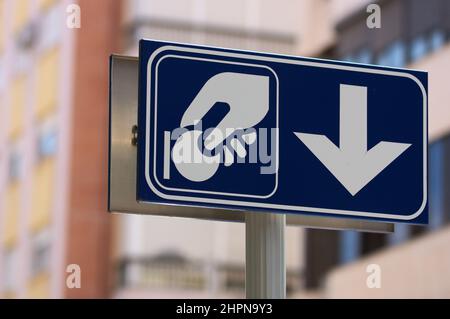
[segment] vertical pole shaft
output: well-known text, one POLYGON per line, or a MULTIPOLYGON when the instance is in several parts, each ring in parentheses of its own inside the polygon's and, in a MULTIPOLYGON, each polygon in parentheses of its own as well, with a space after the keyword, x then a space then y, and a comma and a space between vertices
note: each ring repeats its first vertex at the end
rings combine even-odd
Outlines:
POLYGON ((286 218, 284 214, 256 213, 246 213, 246 297, 249 299, 282 299, 286 297, 286 277, 285 254, 285 232, 286 218))

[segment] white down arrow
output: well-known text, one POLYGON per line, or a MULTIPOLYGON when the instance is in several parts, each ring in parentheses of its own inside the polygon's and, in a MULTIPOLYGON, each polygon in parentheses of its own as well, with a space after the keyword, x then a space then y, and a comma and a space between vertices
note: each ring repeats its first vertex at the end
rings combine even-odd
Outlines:
POLYGON ((301 133, 294 133, 353 196, 354 196, 391 163, 407 149, 412 145, 410 144, 381 141, 375 146, 368 151, 367 146, 367 87, 340 84, 340 137, 339 148, 324 135, 301 133))

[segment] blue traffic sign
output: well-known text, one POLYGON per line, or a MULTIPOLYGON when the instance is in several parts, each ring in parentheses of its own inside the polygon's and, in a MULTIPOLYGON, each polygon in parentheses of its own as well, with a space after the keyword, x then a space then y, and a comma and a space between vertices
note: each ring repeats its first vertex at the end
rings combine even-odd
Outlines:
POLYGON ((427 203, 427 72, 324 60, 183 44, 142 40, 140 46, 137 195, 137 201, 174 205, 199 206, 225 209, 309 214, 423 224, 428 222, 427 203))

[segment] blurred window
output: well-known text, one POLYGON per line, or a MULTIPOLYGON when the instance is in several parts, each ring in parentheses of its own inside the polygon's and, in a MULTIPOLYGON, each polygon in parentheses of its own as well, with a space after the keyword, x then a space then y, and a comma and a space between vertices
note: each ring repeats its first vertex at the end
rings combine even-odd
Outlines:
POLYGON ((39 160, 44 160, 47 158, 55 155, 57 151, 57 144, 58 137, 56 129, 54 126, 50 126, 42 128, 38 134, 37 149, 37 155, 39 160))
POLYGON ((51 229, 47 228, 35 234, 32 239, 31 264, 31 272, 32 278, 44 272, 48 272, 50 267, 51 243, 51 235, 50 230, 51 229))
POLYGON ((350 62, 354 62, 354 58, 353 55, 349 54, 347 55, 346 55, 343 57, 342 58, 343 61, 350 62))
POLYGON ((14 61, 13 65, 11 65, 13 75, 14 74, 29 74, 30 72, 30 68, 32 68, 34 61, 33 51, 31 50, 16 50, 15 52, 14 61))
POLYGON ((16 244, 18 237, 18 229, 21 200, 21 185, 19 181, 22 176, 22 157, 17 145, 13 145, 10 150, 8 162, 8 175, 9 183, 6 189, 5 196, 6 203, 4 219, 4 223, 0 232, 5 246, 10 247, 16 244))
MULTIPOLYGON (((40 26, 34 21, 29 20, 27 13, 20 25, 14 32, 14 37, 12 38, 14 42, 15 48, 14 57, 13 72, 18 73, 29 73, 30 68, 34 62, 35 45, 39 36, 40 26)), ((29 4, 27 4, 25 8, 18 0, 17 4, 20 8, 21 12, 28 12, 29 8, 28 9, 29 4)))
POLYGON ((2 235, 2 240, 5 247, 11 247, 15 245, 18 239, 19 219, 21 203, 20 183, 16 183, 8 185, 6 192, 6 207, 0 235, 2 235))
POLYGON ((59 60, 59 49, 55 48, 43 54, 40 58, 37 64, 37 88, 36 111, 36 115, 40 118, 44 117, 55 110, 57 104, 58 90, 58 82, 59 60))
POLYGON ((13 183, 20 179, 21 175, 21 169, 22 159, 20 153, 17 148, 18 147, 13 147, 12 151, 11 151, 9 156, 8 175, 10 183, 13 183))
POLYGON ((406 52, 405 45, 400 41, 396 41, 380 53, 377 60, 377 64, 385 66, 398 67, 403 67, 406 62, 406 52))
POLYGON ((21 29, 17 34, 15 38, 16 47, 18 52, 21 53, 29 53, 33 48, 35 44, 38 37, 39 31, 39 25, 36 23, 28 23, 27 25, 22 28, 21 29))
POLYGON ((9 293, 14 293, 17 289, 17 271, 18 267, 17 257, 18 255, 17 250, 12 247, 4 251, 3 258, 3 279, 2 277, 4 292, 9 293))
POLYGON ((388 241, 390 245, 394 245, 399 244, 405 241, 409 238, 411 232, 410 227, 409 225, 400 223, 395 224, 395 229, 393 233, 388 235, 388 241))
POLYGON ((411 60, 414 61, 421 59, 429 53, 437 50, 442 47, 445 43, 446 39, 445 32, 441 30, 435 30, 428 36, 423 35, 418 37, 412 41, 411 48, 411 60))
POLYGON ((426 55, 428 53, 429 49, 427 42, 424 36, 421 36, 413 40, 411 47, 411 57, 412 61, 416 61, 420 59, 426 55))
POLYGON ((429 184, 429 226, 433 229, 439 228, 440 226, 444 224, 444 179, 445 171, 444 164, 445 160, 444 141, 437 141, 430 145, 429 150, 429 184))
POLYGON ((372 63, 373 55, 372 57, 372 52, 368 49, 362 49, 354 56, 354 60, 352 61, 365 64, 369 64, 372 63))
POLYGON ((360 248, 361 241, 360 234, 355 231, 342 231, 340 238, 340 263, 347 263, 355 260, 359 257, 361 246, 360 248))
POLYGON ((445 43, 446 39, 445 32, 441 30, 436 30, 434 31, 433 31, 430 37, 430 46, 432 51, 435 51, 441 48, 445 43))

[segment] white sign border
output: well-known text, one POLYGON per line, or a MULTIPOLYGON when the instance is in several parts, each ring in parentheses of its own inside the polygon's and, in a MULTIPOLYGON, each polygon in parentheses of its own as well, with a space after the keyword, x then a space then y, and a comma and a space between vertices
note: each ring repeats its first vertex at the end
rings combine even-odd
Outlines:
POLYGON ((148 184, 152 191, 163 199, 208 204, 231 205, 235 206, 254 207, 273 210, 292 211, 301 211, 314 213, 351 216, 377 218, 397 220, 412 220, 419 216, 423 211, 427 202, 427 94, 425 89, 421 82, 413 74, 391 70, 373 69, 344 65, 321 62, 297 60, 278 57, 270 57, 259 55, 255 55, 232 52, 217 51, 213 50, 171 45, 165 45, 154 51, 150 57, 147 64, 147 72, 148 80, 146 94, 146 134, 145 157, 145 176, 148 184), (334 69, 402 77, 408 78, 414 81, 420 88, 423 98, 423 191, 423 199, 421 205, 417 211, 410 215, 399 215, 380 213, 323 208, 287 205, 229 200, 224 199, 202 198, 187 196, 170 195, 162 193, 152 184, 149 172, 149 160, 150 148, 149 144, 150 130, 150 115, 151 67, 156 57, 161 53, 168 50, 190 53, 194 53, 245 59, 274 62, 334 69))

